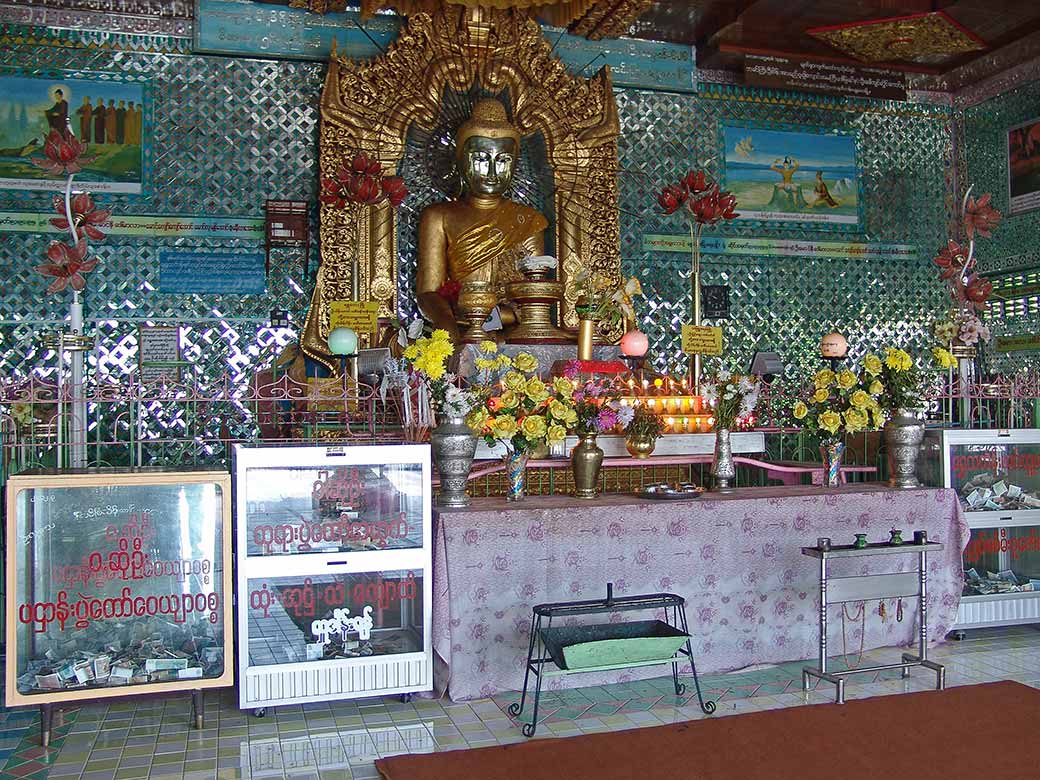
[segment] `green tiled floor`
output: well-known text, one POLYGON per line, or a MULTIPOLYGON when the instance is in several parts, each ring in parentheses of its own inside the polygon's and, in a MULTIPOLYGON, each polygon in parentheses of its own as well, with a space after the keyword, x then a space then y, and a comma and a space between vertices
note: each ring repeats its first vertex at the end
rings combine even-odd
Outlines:
MULTIPOLYGON (((189 728, 190 704, 188 697, 147 698, 87 705, 66 713, 49 750, 40 749, 38 719, 29 711, 0 711, 0 780, 312 780, 365 780, 377 778, 373 762, 378 757, 400 753, 445 750, 525 741, 516 722, 505 710, 520 694, 462 703, 419 698, 405 704, 393 697, 277 708, 261 719, 237 709, 234 691, 206 694, 204 730, 189 728)), ((676 697, 670 676, 625 684, 546 692, 541 701, 539 737, 569 736, 704 718, 692 692, 676 697)), ((1031 626, 970 632, 967 641, 946 643, 935 650, 932 656, 946 664, 948 686, 1011 678, 1040 688, 1040 632, 1031 626)), ((748 672, 701 677, 704 696, 718 702, 715 718, 780 707, 809 705, 833 701, 830 685, 804 695, 800 687, 802 661, 748 672)), ((930 673, 918 669, 907 682, 896 671, 851 678, 845 691, 849 699, 927 689, 935 680, 930 673)), ((890 659, 895 651, 889 649, 866 654, 864 663, 890 659)))

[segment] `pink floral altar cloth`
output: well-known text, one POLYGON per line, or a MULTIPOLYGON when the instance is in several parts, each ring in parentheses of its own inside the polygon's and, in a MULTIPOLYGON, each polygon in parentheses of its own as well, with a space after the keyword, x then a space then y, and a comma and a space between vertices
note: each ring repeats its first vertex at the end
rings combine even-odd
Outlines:
MULTIPOLYGON (((818 561, 801 553, 802 546, 815 546, 818 537, 830 537, 834 545, 852 543, 854 533, 867 533, 869 542, 886 541, 892 528, 902 529, 904 540, 912 541, 914 531, 925 530, 930 541, 941 541, 945 549, 928 557, 928 623, 930 640, 941 641, 955 620, 962 588, 962 555, 969 533, 954 492, 947 490, 891 490, 878 484, 824 488, 813 486, 746 488, 725 496, 711 494, 689 501, 658 501, 616 495, 585 501, 559 496, 530 497, 515 505, 500 499, 474 499, 469 509, 440 512, 435 532, 433 628, 439 672, 437 686, 459 701, 522 688, 532 607, 539 603, 603 598, 610 580, 617 596, 669 592, 684 596, 696 663, 700 674, 816 657, 818 637, 818 561)), ((905 645, 916 640, 916 599, 904 599, 904 619, 897 623, 895 600, 888 600, 884 621, 877 600, 867 604, 865 649, 905 645)), ((913 570, 917 556, 895 555, 832 561, 828 576, 913 570)), ((668 666, 548 678, 548 688, 596 685, 670 673, 668 666)), ((842 652, 841 607, 835 604, 828 613, 831 654, 842 652)), ((854 659, 859 650, 862 621, 847 620, 847 650, 854 659)), ((662 615, 630 612, 591 616, 587 622, 651 619, 662 615)), ((850 603, 849 614, 858 618, 858 606, 850 603)))

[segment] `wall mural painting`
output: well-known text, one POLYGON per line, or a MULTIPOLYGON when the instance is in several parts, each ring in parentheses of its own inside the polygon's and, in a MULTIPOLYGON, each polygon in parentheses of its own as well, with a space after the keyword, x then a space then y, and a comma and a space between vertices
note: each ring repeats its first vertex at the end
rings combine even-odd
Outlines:
POLYGON ((1009 129, 1007 135, 1008 165, 1009 214, 1014 215, 1040 208, 1040 119, 1035 119, 1009 129))
POLYGON ((65 177, 56 177, 42 163, 47 163, 45 148, 48 142, 55 143, 68 130, 86 149, 81 158, 86 162, 76 178, 81 182, 89 182, 91 191, 136 194, 142 193, 143 153, 148 124, 145 120, 145 83, 115 80, 106 74, 93 78, 65 78, 59 72, 52 77, 28 76, 13 72, 0 72, 0 188, 26 190, 58 190, 64 187, 65 177))
POLYGON ((780 129, 744 124, 725 124, 721 127, 724 152, 725 187, 737 197, 741 220, 785 224, 795 223, 820 229, 855 230, 861 225, 861 204, 855 135, 828 129, 780 129))

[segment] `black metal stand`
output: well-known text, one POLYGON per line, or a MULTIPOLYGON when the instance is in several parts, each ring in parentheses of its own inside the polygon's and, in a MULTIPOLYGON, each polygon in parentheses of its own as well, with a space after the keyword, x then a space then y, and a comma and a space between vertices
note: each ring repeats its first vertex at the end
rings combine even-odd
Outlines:
POLYGON ((525 673, 524 685, 520 702, 510 705, 508 712, 517 717, 524 711, 531 674, 535 676, 534 700, 531 722, 522 726, 522 734, 531 738, 536 732, 541 689, 544 677, 667 664, 671 664, 675 694, 680 697, 687 688, 680 682, 678 668, 684 657, 689 659, 694 684, 699 704, 704 713, 711 714, 716 710, 716 704, 703 698, 693 656, 685 609, 685 599, 678 595, 665 593, 614 598, 612 583, 607 583, 607 599, 543 604, 534 606, 525 673), (671 657, 601 666, 572 669, 561 667, 552 657, 546 644, 546 633, 552 626, 553 619, 603 613, 664 609, 665 623, 685 635, 685 643, 671 657))
POLYGON ((192 706, 195 728, 200 730, 204 728, 204 701, 203 690, 200 689, 192 691, 192 706))
POLYGON ((54 705, 50 704, 40 705, 40 714, 41 722, 40 726, 41 732, 41 745, 45 748, 49 747, 52 729, 54 709, 54 705))

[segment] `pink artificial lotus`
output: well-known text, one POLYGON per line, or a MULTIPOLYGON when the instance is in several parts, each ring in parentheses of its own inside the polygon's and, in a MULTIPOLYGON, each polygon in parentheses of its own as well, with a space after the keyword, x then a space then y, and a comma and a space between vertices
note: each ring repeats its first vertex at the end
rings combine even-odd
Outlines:
POLYGON ((96 265, 97 259, 93 257, 87 259, 87 242, 81 238, 74 247, 60 241, 52 241, 47 250, 47 256, 52 262, 38 266, 36 269, 41 275, 55 277, 47 289, 48 294, 64 290, 67 286, 77 291, 82 291, 86 283, 82 274, 92 271, 96 265))
MULTIPOLYGON (((84 235, 94 240, 103 240, 105 235, 98 226, 105 224, 111 216, 111 212, 97 209, 91 196, 87 193, 81 193, 72 197, 70 205, 78 239, 83 239, 84 235)), ((50 222, 54 227, 66 232, 70 230, 64 200, 61 196, 55 196, 53 200, 53 208, 60 216, 56 218, 51 218, 50 222)))
POLYGON ((89 156, 85 155, 86 149, 86 144, 79 141, 71 131, 67 130, 60 132, 53 130, 48 134, 44 147, 45 157, 34 157, 30 160, 40 168, 54 175, 70 175, 80 172, 84 166, 97 159, 97 155, 89 156))

